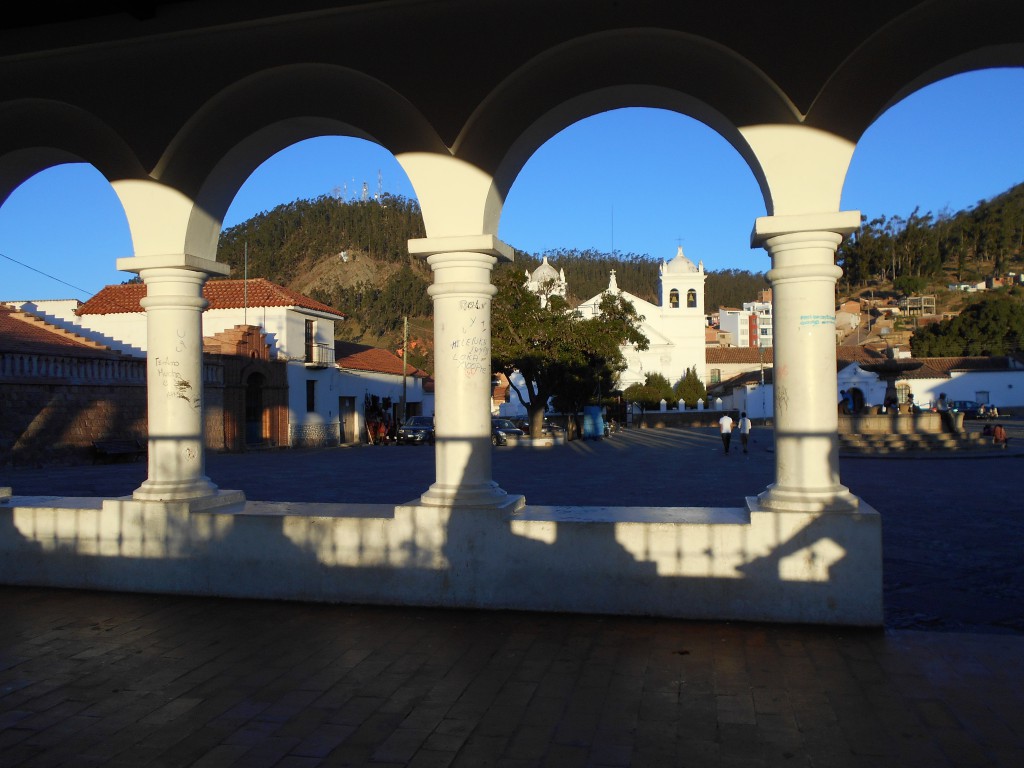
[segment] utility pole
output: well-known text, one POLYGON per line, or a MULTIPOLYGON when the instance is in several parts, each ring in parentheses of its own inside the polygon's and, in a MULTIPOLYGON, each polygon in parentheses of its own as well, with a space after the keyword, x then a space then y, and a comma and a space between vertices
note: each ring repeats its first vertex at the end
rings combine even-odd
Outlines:
POLYGON ((403 317, 403 336, 402 359, 402 390, 400 410, 402 424, 407 419, 406 409, 407 387, 406 366, 408 339, 408 316, 403 317))

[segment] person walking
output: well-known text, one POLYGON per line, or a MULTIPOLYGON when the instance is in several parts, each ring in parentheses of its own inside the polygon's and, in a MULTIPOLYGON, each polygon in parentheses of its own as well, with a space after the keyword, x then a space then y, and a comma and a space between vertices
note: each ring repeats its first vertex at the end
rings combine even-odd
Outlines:
POLYGON ((747 416, 746 412, 741 412, 738 424, 742 448, 744 454, 748 454, 748 442, 750 433, 752 426, 751 420, 747 416))
POLYGON ((950 433, 954 433, 955 429, 952 412, 949 405, 946 394, 942 392, 939 397, 935 407, 936 411, 940 414, 940 418, 944 429, 950 433))
POLYGON ((728 455, 730 446, 732 427, 733 429, 733 420, 726 412, 719 420, 720 432, 724 450, 724 454, 728 455))

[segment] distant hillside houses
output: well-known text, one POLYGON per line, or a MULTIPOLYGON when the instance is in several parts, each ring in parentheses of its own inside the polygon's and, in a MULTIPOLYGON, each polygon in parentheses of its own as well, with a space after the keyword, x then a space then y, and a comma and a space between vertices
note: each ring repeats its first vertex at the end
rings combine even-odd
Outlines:
POLYGON ((1024 274, 1011 272, 1003 276, 997 277, 989 277, 983 280, 974 282, 961 282, 948 284, 947 289, 952 291, 973 292, 992 290, 1004 287, 1024 284, 1024 274))

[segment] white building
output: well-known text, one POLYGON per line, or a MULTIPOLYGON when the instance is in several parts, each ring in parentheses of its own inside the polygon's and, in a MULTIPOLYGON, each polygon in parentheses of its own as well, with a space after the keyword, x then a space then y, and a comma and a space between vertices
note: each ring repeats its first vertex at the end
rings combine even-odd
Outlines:
POLYGON ((772 314, 772 305, 770 301, 760 300, 752 302, 745 302, 741 309, 721 307, 718 314, 720 332, 729 333, 736 347, 756 347, 769 348, 773 346, 772 314))
POLYGON ((433 415, 434 392, 432 379, 423 371, 409 364, 404 366, 400 357, 388 350, 346 341, 335 341, 336 366, 340 373, 337 390, 339 411, 341 418, 341 438, 343 443, 358 442, 365 433, 367 417, 366 401, 374 399, 394 422, 400 422, 404 413, 406 417, 416 415, 433 415))
MULTIPOLYGON (((203 296, 209 304, 202 314, 202 336, 208 337, 239 325, 258 325, 267 336, 273 358, 287 361, 289 446, 335 444, 341 439, 334 351, 335 322, 344 320, 344 316, 332 308, 307 296, 261 278, 246 280, 210 280, 203 286, 203 296)), ((129 283, 105 287, 74 312, 78 333, 107 344, 128 354, 145 355, 148 344, 146 314, 140 302, 148 292, 144 283, 129 283)))
POLYGON ((660 373, 673 384, 681 378, 689 368, 695 368, 698 375, 705 381, 705 338, 706 318, 704 310, 705 275, 703 263, 695 264, 685 256, 681 245, 674 258, 660 265, 660 297, 658 306, 618 288, 613 270, 606 291, 582 303, 578 309, 585 314, 596 314, 603 294, 609 292, 619 295, 631 304, 642 318, 640 329, 650 342, 647 350, 638 351, 628 344, 622 348, 628 367, 620 376, 619 387, 623 389, 635 383, 644 383, 647 373, 660 373))
MULTIPOLYGON (((922 364, 920 368, 908 372, 897 381, 896 390, 901 403, 906 402, 908 394, 913 394, 915 402, 922 407, 930 407, 944 392, 949 400, 971 400, 1003 409, 1012 408, 1015 412, 1024 405, 1024 360, 1017 356, 993 356, 989 357, 949 357, 917 358, 922 364)), ((866 405, 882 405, 887 384, 875 374, 861 369, 856 361, 851 361, 838 371, 838 390, 860 389, 866 405)))

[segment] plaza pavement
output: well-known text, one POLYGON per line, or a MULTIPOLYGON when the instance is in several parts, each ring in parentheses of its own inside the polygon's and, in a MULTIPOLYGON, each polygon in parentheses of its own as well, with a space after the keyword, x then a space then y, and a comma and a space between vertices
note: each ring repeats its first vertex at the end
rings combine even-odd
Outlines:
MULTIPOLYGON (((651 618, 307 604, 0 586, 0 766, 556 766, 923 766, 1024 766, 1024 504, 1020 494, 1024 457, 1017 449, 997 454, 935 458, 841 458, 841 481, 882 514, 886 620, 878 629, 667 620, 651 618)), ((756 429, 750 453, 724 455, 714 430, 627 430, 604 440, 571 443, 546 449, 494 448, 492 474, 501 487, 536 505, 739 506, 774 480, 771 429, 756 429)), ((433 452, 427 447, 361 447, 208 456, 207 473, 220 488, 242 490, 254 501, 403 503, 413 500, 433 481, 433 452)), ((145 463, 0 470, 0 485, 11 485, 14 495, 126 496, 146 478, 145 463)), ((1011 420, 1012 443, 1024 445, 1024 421, 1011 420)))

